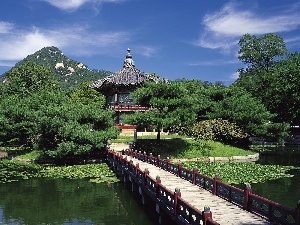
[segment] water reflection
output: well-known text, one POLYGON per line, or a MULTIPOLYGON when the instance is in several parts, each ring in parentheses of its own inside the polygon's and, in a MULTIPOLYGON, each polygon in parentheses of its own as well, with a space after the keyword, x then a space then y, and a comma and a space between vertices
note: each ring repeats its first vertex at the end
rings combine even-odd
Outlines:
POLYGON ((122 183, 114 184, 101 184, 91 183, 85 180, 49 179, 43 179, 39 178, 4 184, 0 184, 0 224, 24 224, 28 225, 45 224, 94 224, 113 225, 118 224, 127 225, 154 225, 132 197, 129 191, 125 189, 122 183))
MULTIPOLYGON (((297 203, 300 198, 300 169, 289 171, 289 174, 293 175, 293 177, 284 178, 273 180, 267 181, 263 183, 252 184, 253 193, 257 194, 266 198, 293 208, 295 208, 297 203)), ((260 164, 296 166, 300 167, 300 155, 292 152, 288 152, 282 151, 282 152, 262 154, 257 162, 260 164)))

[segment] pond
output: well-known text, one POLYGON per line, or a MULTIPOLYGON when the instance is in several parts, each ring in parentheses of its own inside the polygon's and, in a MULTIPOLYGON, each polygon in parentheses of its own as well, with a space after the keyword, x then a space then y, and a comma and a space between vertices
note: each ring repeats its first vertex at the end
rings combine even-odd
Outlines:
POLYGON ((118 224, 127 225, 153 225, 148 215, 146 215, 142 208, 132 196, 130 191, 127 190, 122 183, 115 183, 111 184, 105 183, 91 183, 85 180, 55 179, 36 178, 4 184, 0 184, 0 224, 22 224, 26 225, 49 224, 91 224, 114 225, 118 224))
MULTIPOLYGON (((297 203, 300 199, 300 170, 291 170, 289 173, 294 177, 290 177, 273 180, 267 181, 263 183, 258 183, 250 185, 252 186, 253 193, 257 194, 268 199, 282 204, 287 206, 291 208, 296 208, 297 203)), ((261 154, 259 160, 255 163, 264 164, 282 165, 295 166, 300 166, 300 154, 298 153, 285 152, 284 151, 277 153, 269 153, 261 154)))
MULTIPOLYGON (((91 224, 114 225, 118 224, 125 225, 154 225, 154 218, 150 215, 145 213, 142 206, 140 206, 129 190, 125 188, 123 183, 91 183, 83 179, 72 180, 68 179, 57 179, 36 178, 4 184, 0 184, 0 224, 22 224, 26 225, 47 224, 91 224)), ((290 207, 295 208, 298 200, 300 200, 300 170, 291 170, 292 177, 273 180, 262 183, 252 184, 253 193, 290 207)), ((262 164, 271 164, 300 166, 300 156, 293 154, 263 154, 257 163, 262 164)))

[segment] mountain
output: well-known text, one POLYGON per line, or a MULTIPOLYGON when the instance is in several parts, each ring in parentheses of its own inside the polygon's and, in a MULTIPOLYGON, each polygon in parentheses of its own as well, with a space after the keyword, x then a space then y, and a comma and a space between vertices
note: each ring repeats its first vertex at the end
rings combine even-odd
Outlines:
POLYGON ((87 81, 93 81, 98 80, 112 74, 112 72, 104 70, 89 69, 87 66, 80 62, 78 62, 67 57, 56 47, 52 46, 53 47, 45 47, 38 51, 33 54, 29 55, 21 61, 14 66, 18 66, 26 62, 31 61, 48 67, 52 70, 54 75, 58 80, 63 88, 64 89, 72 89, 76 88, 78 84, 87 81))

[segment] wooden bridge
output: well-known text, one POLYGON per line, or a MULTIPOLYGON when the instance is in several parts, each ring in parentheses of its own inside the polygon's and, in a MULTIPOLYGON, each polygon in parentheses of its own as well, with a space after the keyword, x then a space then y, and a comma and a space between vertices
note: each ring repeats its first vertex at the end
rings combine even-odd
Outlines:
MULTIPOLYGON (((209 225, 214 224, 231 225, 229 224, 242 225, 276 224, 289 225, 300 225, 300 205, 293 209, 287 207, 254 194, 253 194, 250 186, 246 186, 244 190, 232 186, 221 182, 219 177, 210 178, 197 172, 197 169, 191 170, 186 169, 179 165, 172 164, 169 160, 161 160, 160 158, 130 150, 118 152, 108 150, 108 161, 111 166, 121 177, 122 181, 131 183, 131 190, 139 193, 142 197, 142 202, 145 204, 150 203, 154 204, 155 210, 159 215, 166 214, 170 219, 177 224, 205 224, 209 225)), ((167 224, 160 220, 159 224, 167 224)))

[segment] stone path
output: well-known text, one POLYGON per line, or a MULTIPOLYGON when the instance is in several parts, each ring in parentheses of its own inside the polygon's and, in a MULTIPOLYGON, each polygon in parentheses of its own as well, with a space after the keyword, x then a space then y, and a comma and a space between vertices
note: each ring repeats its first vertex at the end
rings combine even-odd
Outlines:
POLYGON ((145 162, 136 159, 129 156, 127 156, 127 160, 132 160, 135 166, 137 162, 142 171, 143 171, 147 168, 151 177, 155 179, 156 176, 160 176, 161 182, 163 186, 172 191, 175 191, 175 188, 179 188, 181 192, 181 196, 184 200, 188 202, 200 211, 203 211, 204 206, 210 206, 212 216, 214 220, 222 225, 267 225, 272 224, 261 217, 244 210, 241 208, 193 184, 183 179, 160 168, 145 162))
MULTIPOLYGON (((199 187, 160 168, 142 161, 136 159, 129 156, 127 156, 128 160, 132 160, 134 164, 139 163, 139 166, 143 172, 147 168, 152 178, 159 176, 163 185, 168 189, 172 191, 178 188, 181 190, 181 196, 184 200, 188 202, 200 211, 203 211, 204 206, 209 206, 213 214, 213 219, 222 225, 267 225, 272 224, 259 216, 253 214, 223 199, 218 197, 203 189, 199 187)), ((120 151, 124 150, 129 149, 129 144, 119 143, 113 143, 109 148, 116 151, 120 151)))

